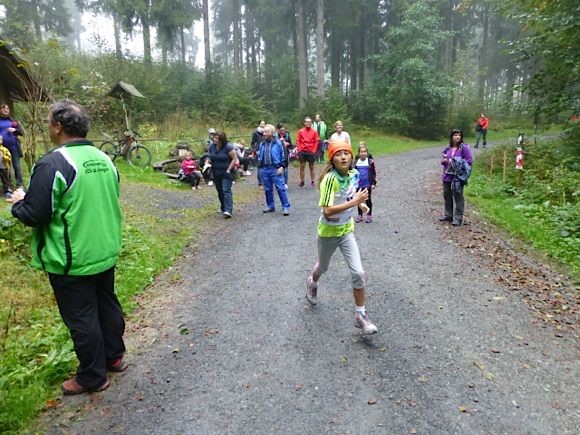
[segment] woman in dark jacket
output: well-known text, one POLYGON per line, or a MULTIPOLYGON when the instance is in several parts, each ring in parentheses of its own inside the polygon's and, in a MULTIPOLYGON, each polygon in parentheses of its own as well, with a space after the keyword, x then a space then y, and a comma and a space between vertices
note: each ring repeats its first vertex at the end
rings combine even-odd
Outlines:
POLYGON ((218 195, 220 203, 220 209, 226 219, 231 218, 233 211, 233 200, 232 187, 235 167, 238 163, 237 155, 233 144, 228 142, 226 134, 222 131, 217 131, 214 136, 214 142, 209 145, 208 153, 212 163, 211 170, 213 175, 213 179, 218 195))
POLYGON ((443 192, 445 207, 444 215, 439 217, 439 221, 451 221, 453 226, 461 226, 464 212, 464 202, 463 185, 459 183, 452 183, 454 175, 453 158, 458 157, 464 159, 471 167, 472 163, 472 156, 470 150, 469 145, 463 142, 463 134, 461 130, 453 129, 450 133, 449 145, 443 151, 441 162, 443 170, 442 176, 443 192))

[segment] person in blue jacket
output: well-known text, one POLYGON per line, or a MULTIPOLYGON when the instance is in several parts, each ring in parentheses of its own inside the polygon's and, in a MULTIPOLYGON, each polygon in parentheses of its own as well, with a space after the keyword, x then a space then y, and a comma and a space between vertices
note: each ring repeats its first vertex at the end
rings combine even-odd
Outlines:
POLYGON ((275 212, 275 204, 273 188, 276 187, 282 206, 284 216, 288 216, 290 207, 284 176, 284 151, 283 146, 279 140, 275 137, 275 129, 273 125, 268 124, 264 127, 263 138, 259 146, 258 153, 260 175, 263 183, 267 207, 262 211, 265 213, 275 212))

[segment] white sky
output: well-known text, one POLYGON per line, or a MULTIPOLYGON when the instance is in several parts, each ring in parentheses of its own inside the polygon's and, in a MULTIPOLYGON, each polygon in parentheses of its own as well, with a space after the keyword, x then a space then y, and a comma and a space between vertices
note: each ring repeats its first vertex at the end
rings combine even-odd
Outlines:
MULTIPOLYGON (((110 17, 88 13, 82 14, 82 23, 84 30, 81 34, 81 45, 83 51, 94 51, 98 50, 98 43, 103 44, 110 50, 114 50, 115 45, 114 40, 113 22, 110 17)), ((133 54, 139 56, 143 56, 143 44, 141 28, 137 27, 132 35, 129 39, 125 39, 125 35, 122 35, 122 47, 124 52, 128 50, 133 54)), ((203 68, 204 64, 203 31, 203 20, 194 21, 194 33, 199 41, 195 62, 196 67, 203 68)), ((155 47, 156 30, 152 26, 151 33, 152 56, 156 58, 160 57, 160 52, 155 47)))

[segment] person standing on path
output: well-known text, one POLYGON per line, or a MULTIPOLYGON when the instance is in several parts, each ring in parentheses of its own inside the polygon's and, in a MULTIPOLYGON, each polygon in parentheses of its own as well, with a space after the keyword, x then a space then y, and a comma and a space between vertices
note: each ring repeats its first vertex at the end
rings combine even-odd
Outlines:
POLYGON ((327 127, 325 123, 322 119, 320 114, 315 114, 315 120, 314 127, 318 133, 319 139, 319 143, 317 153, 317 160, 320 164, 324 162, 324 154, 327 148, 327 127))
POLYGON ((237 154, 233 145, 228 142, 226 134, 222 131, 217 131, 214 136, 214 141, 210 146, 208 152, 211 162, 211 169, 213 176, 213 180, 217 191, 220 204, 220 210, 226 220, 231 218, 233 211, 233 199, 232 188, 234 177, 234 169, 238 163, 237 154))
POLYGON ((260 164, 260 168, 266 200, 266 208, 262 211, 265 213, 275 212, 274 185, 278 193, 283 210, 283 215, 288 217, 289 213, 290 203, 288 199, 286 186, 284 179, 284 147, 275 136, 275 129, 273 125, 267 124, 264 128, 263 139, 259 146, 258 156, 260 164))
POLYGON ((119 174, 110 159, 86 139, 90 121, 83 108, 73 101, 65 100, 52 104, 48 117, 48 131, 51 141, 60 146, 43 157, 33 167, 28 193, 19 188, 12 195, 12 215, 28 226, 35 227, 36 231, 32 246, 32 266, 47 272, 63 321, 69 329, 79 363, 75 376, 62 384, 63 393, 69 395, 105 390, 109 385, 107 371, 122 372, 128 367, 123 358, 125 347, 123 339, 125 324, 122 308, 114 292, 114 273, 121 246, 121 211, 119 203, 119 174))
POLYGON ((368 197, 368 189, 358 190, 359 173, 351 167, 353 156, 351 144, 344 141, 329 142, 328 155, 329 163, 323 170, 319 178, 320 196, 319 206, 323 209, 318 224, 318 260, 314 266, 306 284, 307 289, 306 297, 310 304, 316 305, 318 301, 318 282, 320 278, 328 269, 331 258, 336 248, 340 249, 350 270, 355 304, 355 327, 362 329, 364 334, 373 334, 379 331, 366 313, 365 300, 366 275, 363 268, 357 243, 354 234, 354 222, 351 215, 351 209, 365 202, 368 197))
POLYGON ((478 148, 480 139, 483 138, 483 148, 486 148, 487 143, 486 138, 489 125, 489 120, 484 113, 480 113, 482 114, 476 122, 476 142, 474 146, 476 148, 478 148))
POLYGON ((4 103, 0 103, 0 134, 3 138, 4 146, 10 151, 13 170, 17 187, 23 187, 23 180, 20 162, 21 157, 23 157, 22 148, 18 138, 18 136, 24 136, 23 130, 19 122, 10 117, 10 107, 4 103))
POLYGON ((461 226, 464 212, 464 196, 462 184, 453 182, 454 174, 454 158, 458 157, 465 160, 471 166, 473 161, 469 145, 463 142, 463 134, 461 130, 453 129, 450 133, 450 139, 449 144, 443 151, 441 162, 443 169, 442 180, 445 205, 445 214, 439 217, 439 221, 451 221, 453 226, 461 226))
POLYGON ((308 162, 310 171, 311 183, 311 187, 315 187, 314 177, 314 170, 315 156, 319 142, 319 137, 317 131, 312 128, 312 121, 310 117, 305 117, 304 122, 304 127, 298 131, 296 143, 300 165, 300 180, 299 187, 302 188, 305 186, 305 168, 306 162, 308 162))
POLYGON ((256 165, 257 173, 257 177, 259 188, 262 189, 263 187, 263 183, 261 179, 259 169, 258 152, 259 146, 263 139, 263 130, 266 124, 265 120, 260 120, 259 124, 252 134, 250 145, 252 157, 256 165))
POLYGON ((341 140, 346 142, 350 144, 351 143, 351 139, 349 133, 343 130, 343 125, 342 121, 338 120, 339 121, 336 121, 334 126, 335 128, 335 132, 331 135, 330 139, 331 143, 333 141, 337 141, 341 140))
POLYGON ((284 179, 286 190, 288 185, 289 173, 290 151, 293 147, 291 139, 290 134, 283 123, 279 123, 277 126, 276 138, 279 140, 283 147, 284 153, 284 179))
POLYGON ((359 173, 359 179, 358 190, 366 189, 368 193, 368 197, 365 202, 367 208, 360 206, 358 208, 358 215, 355 220, 358 224, 363 221, 363 215, 366 214, 365 223, 372 223, 372 210, 373 206, 372 201, 372 191, 376 185, 376 168, 374 159, 370 157, 367 146, 365 142, 359 142, 358 151, 355 161, 355 168, 359 173))

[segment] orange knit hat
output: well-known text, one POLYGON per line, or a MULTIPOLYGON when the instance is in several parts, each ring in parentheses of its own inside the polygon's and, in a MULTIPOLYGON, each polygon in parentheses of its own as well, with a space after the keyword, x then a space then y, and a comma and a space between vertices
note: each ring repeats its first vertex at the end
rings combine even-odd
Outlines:
POLYGON ((343 140, 338 140, 334 141, 331 141, 328 146, 328 158, 331 163, 334 156, 338 151, 343 151, 341 150, 348 151, 353 157, 353 153, 352 149, 351 144, 343 140))

